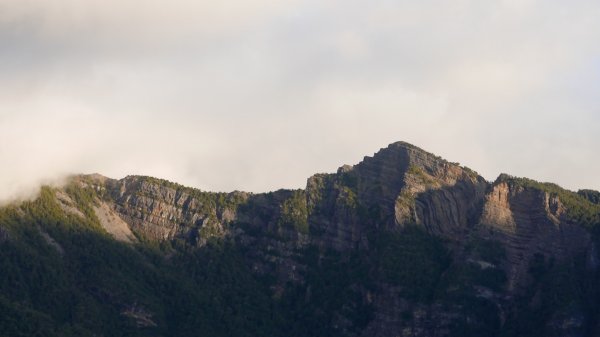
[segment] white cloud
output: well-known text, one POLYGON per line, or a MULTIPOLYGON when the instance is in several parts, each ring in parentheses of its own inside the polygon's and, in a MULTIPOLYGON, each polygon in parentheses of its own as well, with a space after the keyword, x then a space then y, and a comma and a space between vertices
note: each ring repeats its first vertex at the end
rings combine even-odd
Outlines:
POLYGON ((86 1, 0 0, 0 157, 5 163, 0 170, 0 199, 10 198, 22 189, 69 172, 97 172, 116 177, 132 174, 149 174, 208 189, 261 191, 283 187, 302 187, 308 175, 318 171, 331 171, 343 163, 353 163, 395 140, 407 140, 454 161, 462 161, 492 179, 501 171, 559 183, 570 188, 600 188, 595 172, 600 162, 593 153, 600 143, 595 134, 600 121, 597 95, 600 85, 600 4, 592 1, 460 1, 382 2, 346 1, 227 1, 223 2, 122 0, 86 1))

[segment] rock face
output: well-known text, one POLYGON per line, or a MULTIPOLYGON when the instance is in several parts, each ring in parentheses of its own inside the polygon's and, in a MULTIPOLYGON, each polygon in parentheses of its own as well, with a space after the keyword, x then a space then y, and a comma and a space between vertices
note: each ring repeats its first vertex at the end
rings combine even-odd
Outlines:
MULTIPOLYGON (((597 192, 586 190, 577 194, 556 187, 502 175, 492 184, 470 169, 447 161, 410 144, 399 142, 390 145, 353 166, 344 165, 333 174, 317 174, 309 178, 305 190, 281 190, 264 194, 203 192, 151 177, 130 176, 118 181, 97 175, 82 177, 80 185, 94 191, 93 211, 102 227, 116 239, 132 245, 147 242, 171 242, 200 250, 212 240, 229 240, 244 250, 245 262, 257 276, 271 279, 272 299, 312 306, 319 318, 327 317, 328 327, 341 336, 447 336, 498 335, 507 331, 506 336, 531 335, 515 316, 523 312, 546 315, 536 327, 555 332, 555 336, 582 335, 583 330, 597 332, 600 325, 597 314, 584 313, 585 303, 574 301, 557 309, 550 314, 542 310, 554 293, 541 282, 579 264, 585 265, 585 273, 596 273, 600 266, 597 245, 588 225, 581 220, 600 216, 597 192), (311 300, 331 290, 327 276, 315 275, 315 269, 324 274, 333 273, 325 262, 336 256, 333 266, 344 263, 345 269, 333 274, 343 291, 336 307, 325 301, 311 300), (582 207, 589 211, 582 216, 578 213, 582 207)), ((85 213, 65 191, 57 191, 56 196, 63 211, 73 216, 86 217, 85 213)), ((134 308, 123 313, 137 319, 140 327, 155 324, 144 310, 134 308)), ((8 238, 9 234, 0 227, 0 242, 8 238)))
POLYGON ((486 181, 475 172, 440 159, 433 155, 416 148, 408 148, 407 150, 411 155, 410 165, 404 179, 405 184, 395 203, 395 221, 399 224, 414 222, 425 227, 431 233, 444 236, 457 237, 464 234, 476 219, 487 187, 486 181))
POLYGON ((128 224, 122 220, 120 216, 114 212, 106 202, 99 202, 99 206, 94 206, 94 212, 98 219, 102 227, 117 240, 125 242, 130 243, 136 240, 134 235, 131 231, 128 224))
POLYGON ((524 286, 529 281, 528 274, 528 268, 534 256, 546 256, 562 260, 580 253, 591 246, 591 238, 589 232, 579 225, 568 222, 566 216, 567 209, 558 196, 553 196, 548 192, 533 188, 523 187, 513 180, 502 175, 491 187, 491 191, 487 194, 483 213, 480 220, 480 236, 499 240, 506 248, 508 260, 509 289, 512 290, 519 285, 524 286))
POLYGON ((382 149, 372 157, 365 157, 362 162, 352 167, 344 166, 334 175, 315 175, 308 180, 307 191, 309 207, 312 211, 310 217, 311 228, 322 235, 322 244, 340 249, 348 249, 358 246, 366 247, 368 243, 366 235, 375 228, 384 229, 398 229, 409 223, 413 223, 424 226, 430 233, 455 237, 464 233, 470 223, 475 221, 487 187, 485 179, 470 170, 448 162, 407 143, 399 142, 382 149))
MULTIPOLYGON (((201 243, 212 237, 222 237, 239 231, 231 224, 244 224, 259 231, 278 234, 285 242, 291 240, 301 245, 312 244, 338 250, 369 249, 369 233, 379 230, 400 230, 409 223, 421 226, 429 233, 459 242, 474 233, 487 239, 492 237, 502 241, 508 249, 510 264, 519 268, 514 273, 515 281, 534 254, 547 254, 560 258, 574 254, 581 245, 574 246, 570 242, 589 242, 589 235, 581 226, 566 223, 566 208, 558 197, 537 189, 520 187, 506 176, 491 184, 472 170, 447 161, 407 143, 399 142, 392 144, 354 166, 343 166, 334 174, 318 174, 308 178, 306 190, 294 193, 284 190, 264 195, 239 192, 227 193, 202 192, 152 178, 132 176, 119 180, 93 178, 97 185, 107 189, 110 200, 100 206, 107 213, 110 208, 131 227, 133 231, 150 240, 168 240, 179 238, 201 243), (291 219, 282 220, 283 207, 292 200, 292 194, 295 202, 291 219), (301 231, 298 226, 301 222, 306 228, 301 231)), ((131 237, 125 228, 120 237, 131 237)))
POLYGON ((236 213, 235 204, 239 201, 244 201, 249 195, 245 193, 213 194, 200 192, 192 189, 184 189, 180 186, 169 184, 165 185, 163 181, 142 177, 131 176, 118 181, 111 180, 106 183, 112 202, 112 208, 131 226, 132 230, 150 240, 168 240, 176 238, 186 238, 192 240, 205 240, 213 236, 222 236, 225 232, 224 225, 235 219, 236 213), (223 200, 219 205, 218 200, 223 200))

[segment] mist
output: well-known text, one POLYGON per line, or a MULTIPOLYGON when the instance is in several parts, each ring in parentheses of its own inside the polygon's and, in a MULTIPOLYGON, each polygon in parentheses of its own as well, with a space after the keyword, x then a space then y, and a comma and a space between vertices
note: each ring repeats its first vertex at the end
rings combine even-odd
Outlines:
POLYGON ((501 172, 557 183, 569 189, 589 188, 600 189, 598 147, 600 69, 600 4, 596 1, 496 1, 423 1, 418 3, 342 1, 228 1, 217 4, 178 0, 169 2, 145 1, 0 0, 0 202, 31 195, 41 184, 56 181, 74 173, 99 173, 116 179, 131 174, 151 175, 206 190, 221 191, 242 190, 260 192, 283 188, 302 188, 310 174, 333 171, 343 164, 354 164, 394 141, 403 140, 474 169, 491 181, 501 172))

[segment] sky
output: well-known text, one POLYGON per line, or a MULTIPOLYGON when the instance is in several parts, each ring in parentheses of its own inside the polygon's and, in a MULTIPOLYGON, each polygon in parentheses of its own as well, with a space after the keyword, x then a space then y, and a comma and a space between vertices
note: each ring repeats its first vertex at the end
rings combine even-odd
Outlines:
POLYGON ((235 0, 213 1, 169 0, 0 0, 0 202, 20 197, 49 182, 74 173, 98 173, 118 179, 130 174, 152 175, 202 189, 216 191, 246 190, 255 192, 304 187, 307 178, 316 172, 333 172, 342 164, 354 164, 392 142, 404 140, 473 169, 492 181, 502 172, 555 183, 570 189, 589 188, 600 189, 600 155, 600 1, 515 0, 395 1, 321 0, 235 0))

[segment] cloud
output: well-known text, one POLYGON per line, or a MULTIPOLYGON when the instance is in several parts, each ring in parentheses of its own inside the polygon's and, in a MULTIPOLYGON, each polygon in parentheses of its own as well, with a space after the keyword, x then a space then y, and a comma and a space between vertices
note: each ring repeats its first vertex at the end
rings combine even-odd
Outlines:
POLYGON ((500 171, 555 182, 574 189, 586 187, 600 189, 595 170, 600 164, 595 152, 600 143, 595 134, 600 121, 597 97, 600 83, 600 4, 593 1, 486 1, 365 2, 361 1, 228 1, 215 3, 181 0, 168 2, 132 0, 83 1, 1 0, 0 5, 0 141, 0 156, 4 164, 0 170, 0 199, 8 199, 43 182, 75 172, 98 172, 118 178, 128 174, 150 174, 205 189, 265 191, 282 187, 302 187, 311 173, 333 170, 342 163, 354 163, 391 142, 404 139, 447 158, 470 166, 492 180, 500 171))

